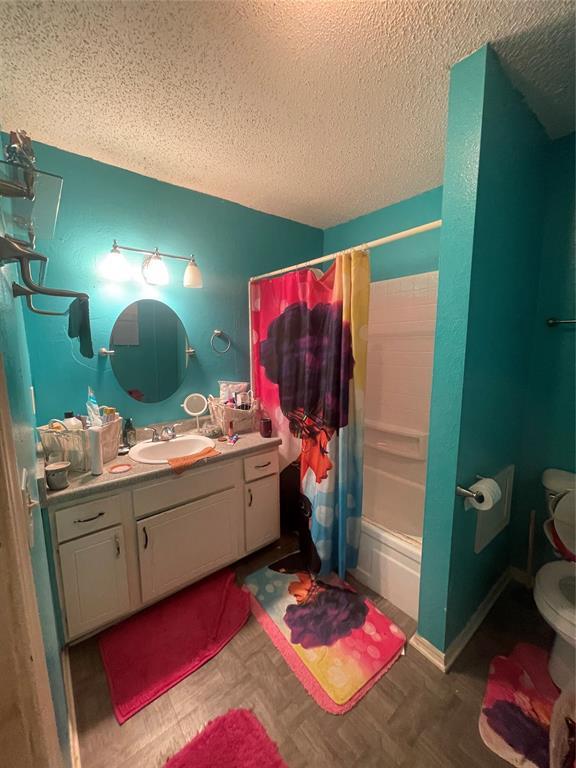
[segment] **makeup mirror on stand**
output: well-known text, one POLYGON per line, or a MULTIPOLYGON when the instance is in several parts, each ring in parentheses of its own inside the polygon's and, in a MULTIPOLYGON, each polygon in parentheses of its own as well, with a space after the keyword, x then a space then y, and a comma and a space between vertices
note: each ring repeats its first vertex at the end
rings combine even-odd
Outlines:
POLYGON ((182 405, 183 408, 188 415, 196 418, 197 430, 200 429, 199 417, 206 411, 208 404, 206 397, 199 393, 192 393, 186 397, 182 405))

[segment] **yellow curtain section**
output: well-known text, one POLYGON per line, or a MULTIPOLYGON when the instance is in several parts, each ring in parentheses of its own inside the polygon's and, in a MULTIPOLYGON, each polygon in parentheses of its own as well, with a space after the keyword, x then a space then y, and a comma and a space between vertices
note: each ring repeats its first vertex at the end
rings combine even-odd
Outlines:
POLYGON ((343 322, 349 323, 352 340, 352 350, 354 361, 353 385, 356 391, 364 392, 366 375, 367 334, 370 285, 370 265, 369 252, 362 250, 354 250, 340 255, 336 259, 336 271, 333 296, 335 301, 342 301, 343 307, 343 322))

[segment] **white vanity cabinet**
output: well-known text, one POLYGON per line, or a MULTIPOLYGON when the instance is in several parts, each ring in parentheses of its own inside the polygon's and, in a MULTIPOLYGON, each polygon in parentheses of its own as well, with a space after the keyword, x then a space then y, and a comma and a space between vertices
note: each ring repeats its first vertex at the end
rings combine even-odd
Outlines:
POLYGON ((59 592, 68 641, 76 640, 144 607, 276 540, 280 535, 278 454, 275 448, 247 453, 242 457, 218 461, 194 468, 178 476, 171 474, 150 482, 145 475, 122 492, 102 492, 66 506, 49 505, 59 592))
POLYGON ((279 538, 280 534, 278 475, 273 475, 245 484, 245 523, 246 553, 252 552, 279 538))
POLYGON ((87 535, 65 543, 59 547, 60 565, 68 629, 71 637, 82 635, 125 614, 130 608, 123 526, 115 526, 109 529, 87 535))
POLYGON ((173 591, 203 575, 242 557, 242 525, 243 513, 241 500, 235 489, 230 489, 208 497, 146 518, 137 522, 142 600, 147 602, 173 591))

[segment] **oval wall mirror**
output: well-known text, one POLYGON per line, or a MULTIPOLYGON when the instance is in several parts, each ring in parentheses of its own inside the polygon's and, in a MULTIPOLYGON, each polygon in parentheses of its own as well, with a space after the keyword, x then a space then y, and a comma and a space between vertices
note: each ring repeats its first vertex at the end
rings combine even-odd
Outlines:
POLYGON ((178 315, 165 303, 151 299, 143 299, 130 304, 118 317, 113 327, 110 339, 110 349, 114 351, 111 361, 113 371, 120 385, 126 393, 136 400, 147 403, 159 402, 168 398, 178 389, 184 379, 188 363, 187 349, 189 345, 185 329, 178 315))

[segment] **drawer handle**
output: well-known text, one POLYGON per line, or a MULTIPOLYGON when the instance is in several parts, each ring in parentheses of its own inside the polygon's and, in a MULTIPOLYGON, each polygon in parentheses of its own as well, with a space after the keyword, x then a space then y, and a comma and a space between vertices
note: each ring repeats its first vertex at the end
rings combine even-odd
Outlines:
POLYGON ((119 558, 121 551, 119 538, 116 534, 114 537, 115 548, 116 552, 116 558, 119 558))
POLYGON ((105 515, 105 512, 102 511, 91 517, 85 518, 80 518, 73 521, 77 524, 82 523, 86 523, 91 522, 105 515))
POLYGON ((271 465, 271 461, 269 461, 263 464, 255 465, 255 468, 258 469, 265 468, 271 465))
POLYGON ((251 507, 253 502, 253 497, 252 490, 248 488, 249 500, 248 506, 251 507))
POLYGON ((147 549, 149 541, 147 530, 145 525, 143 528, 144 540, 144 549, 147 549))

